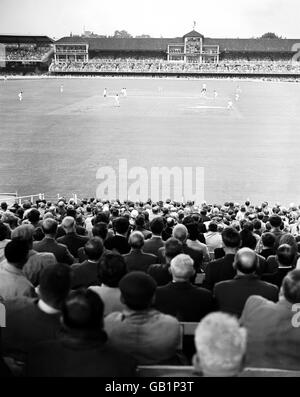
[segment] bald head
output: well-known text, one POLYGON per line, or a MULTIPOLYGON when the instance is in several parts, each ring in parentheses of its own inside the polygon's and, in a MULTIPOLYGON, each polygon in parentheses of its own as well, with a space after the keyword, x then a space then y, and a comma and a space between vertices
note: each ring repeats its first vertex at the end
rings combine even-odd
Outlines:
POLYGON ((132 249, 141 249, 144 245, 144 237, 142 233, 137 231, 138 232, 133 232, 130 236, 129 241, 129 245, 130 245, 132 249))
POLYGON ((237 253, 235 257, 234 266, 238 272, 242 273, 243 274, 252 274, 256 272, 258 267, 258 261, 257 256, 255 252, 249 248, 241 248, 237 253))
POLYGON ((173 230, 173 237, 177 239, 181 242, 184 243, 187 239, 188 235, 188 231, 186 227, 184 225, 180 224, 176 226, 175 227, 173 230))
POLYGON ((64 218, 62 222, 62 226, 66 233, 70 233, 75 231, 76 223, 74 218, 70 216, 68 216, 64 218))

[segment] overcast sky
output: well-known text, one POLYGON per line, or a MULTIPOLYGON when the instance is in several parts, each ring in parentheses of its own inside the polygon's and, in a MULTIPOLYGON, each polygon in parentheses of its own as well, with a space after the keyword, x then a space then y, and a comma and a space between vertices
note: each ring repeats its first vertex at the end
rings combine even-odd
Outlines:
POLYGON ((22 34, 47 35, 51 37, 59 38, 70 34, 81 34, 84 28, 98 34, 113 35, 114 31, 124 29, 133 35, 148 34, 154 37, 175 37, 182 36, 193 28, 193 20, 197 23, 196 30, 208 37, 222 38, 249 37, 256 37, 270 31, 287 38, 300 38, 300 25, 299 21, 300 9, 300 0, 212 0, 208 1, 194 0, 152 0, 148 1, 142 0, 11 0, 0 0, 0 34, 22 34))

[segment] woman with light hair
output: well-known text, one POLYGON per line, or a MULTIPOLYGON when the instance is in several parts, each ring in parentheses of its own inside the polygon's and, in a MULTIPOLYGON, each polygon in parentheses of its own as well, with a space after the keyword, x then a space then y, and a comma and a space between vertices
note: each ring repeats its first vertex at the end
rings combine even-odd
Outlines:
POLYGON ((196 371, 204 376, 211 377, 236 377, 243 369, 244 360, 246 351, 247 337, 247 333, 246 329, 240 326, 238 320, 234 317, 224 313, 218 312, 207 315, 199 324, 195 333, 195 341, 196 353, 194 357, 193 362, 196 371))

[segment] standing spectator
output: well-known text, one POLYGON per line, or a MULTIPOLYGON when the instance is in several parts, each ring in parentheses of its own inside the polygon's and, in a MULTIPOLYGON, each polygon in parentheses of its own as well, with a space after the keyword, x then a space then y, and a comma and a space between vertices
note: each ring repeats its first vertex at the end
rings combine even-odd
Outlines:
POLYGON ((138 231, 133 232, 129 238, 129 243, 131 250, 129 254, 124 255, 124 257, 127 267, 128 272, 135 271, 142 271, 147 272, 150 265, 157 263, 157 258, 155 255, 146 253, 143 251, 144 243, 145 243, 143 234, 138 231))
POLYGON ((103 328, 103 316, 104 306, 102 300, 92 291, 79 290, 71 293, 62 308, 63 333, 57 339, 40 343, 33 348, 29 354, 27 370, 27 376, 32 377, 113 377, 113 378, 134 376, 136 364, 133 359, 118 352, 107 345, 107 336, 103 328))
POLYGON ((122 351, 131 355, 137 360, 138 364, 147 365, 172 362, 175 359, 180 340, 180 326, 178 320, 171 316, 163 314, 152 308, 155 299, 156 283, 150 276, 142 272, 131 272, 124 277, 120 282, 121 298, 127 308, 121 312, 112 313, 105 318, 105 328, 112 346, 122 351))

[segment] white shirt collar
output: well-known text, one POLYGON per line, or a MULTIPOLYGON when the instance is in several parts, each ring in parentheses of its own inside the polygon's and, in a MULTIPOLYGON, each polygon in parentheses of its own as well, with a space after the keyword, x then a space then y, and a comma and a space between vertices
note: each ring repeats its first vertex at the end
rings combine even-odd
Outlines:
POLYGON ((56 314, 60 313, 59 310, 55 309, 54 308, 50 306, 42 300, 40 299, 38 302, 38 306, 40 309, 42 311, 48 314, 56 314))

